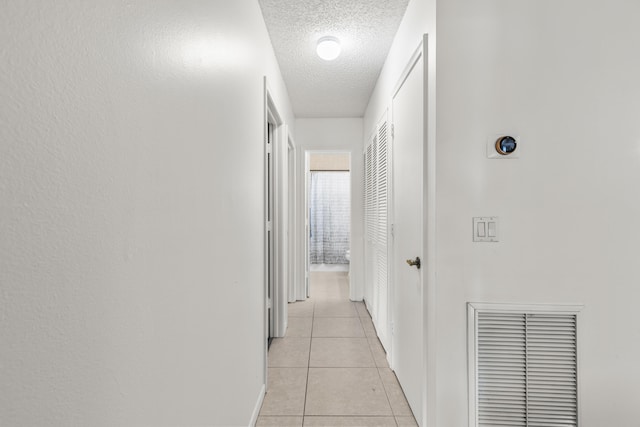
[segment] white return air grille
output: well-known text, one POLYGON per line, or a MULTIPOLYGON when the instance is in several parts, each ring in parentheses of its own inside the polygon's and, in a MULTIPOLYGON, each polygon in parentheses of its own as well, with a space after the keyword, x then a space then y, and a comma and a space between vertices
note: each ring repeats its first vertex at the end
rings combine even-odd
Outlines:
POLYGON ((533 307, 479 304, 469 304, 471 397, 470 425, 480 427, 498 426, 523 427, 574 427, 578 425, 578 378, 577 339, 578 307, 555 306, 533 307))

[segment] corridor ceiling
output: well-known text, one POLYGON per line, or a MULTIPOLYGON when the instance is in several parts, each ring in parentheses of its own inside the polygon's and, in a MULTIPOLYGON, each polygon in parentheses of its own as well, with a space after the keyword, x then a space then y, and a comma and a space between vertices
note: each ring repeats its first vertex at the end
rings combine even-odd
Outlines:
POLYGON ((362 117, 393 40, 406 9, 409 0, 259 0, 268 31, 297 117, 362 117), (335 36, 341 41, 342 54, 335 61, 325 61, 316 55, 317 40, 324 36, 335 36))

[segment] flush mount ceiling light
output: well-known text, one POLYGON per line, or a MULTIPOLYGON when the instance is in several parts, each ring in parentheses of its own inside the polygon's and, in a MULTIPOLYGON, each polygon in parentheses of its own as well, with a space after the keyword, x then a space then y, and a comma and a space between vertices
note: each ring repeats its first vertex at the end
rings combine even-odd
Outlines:
POLYGON ((317 53, 319 57, 325 60, 330 61, 336 59, 340 55, 341 51, 341 46, 339 40, 335 37, 330 36, 326 36, 318 39, 317 49, 317 53))

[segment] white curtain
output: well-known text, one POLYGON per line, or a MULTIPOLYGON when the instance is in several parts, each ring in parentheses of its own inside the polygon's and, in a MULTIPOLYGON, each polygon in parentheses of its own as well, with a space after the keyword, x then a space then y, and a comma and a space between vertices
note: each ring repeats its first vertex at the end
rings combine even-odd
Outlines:
POLYGON ((346 252, 350 248, 350 172, 336 171, 321 172, 317 171, 311 171, 310 194, 310 260, 312 264, 348 264, 346 257, 346 252))

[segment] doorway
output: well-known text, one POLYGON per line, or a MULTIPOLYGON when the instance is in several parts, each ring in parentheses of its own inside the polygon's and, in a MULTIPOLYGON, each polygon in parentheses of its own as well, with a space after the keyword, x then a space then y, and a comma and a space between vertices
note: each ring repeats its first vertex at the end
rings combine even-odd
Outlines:
POLYGON ((307 151, 306 156, 306 193, 305 197, 306 235, 306 285, 307 297, 311 292, 309 282, 310 272, 350 272, 351 249, 351 160, 349 152, 317 152, 307 151))
POLYGON ((274 102, 265 79, 265 117, 264 134, 265 188, 264 193, 265 199, 265 225, 264 229, 265 255, 265 284, 264 288, 265 304, 265 336, 267 350, 274 337, 283 337, 287 327, 288 284, 290 271, 289 264, 289 192, 289 152, 295 148, 288 135, 288 130, 274 102))

